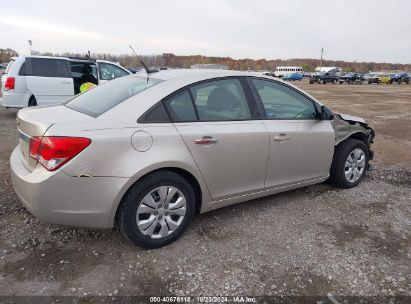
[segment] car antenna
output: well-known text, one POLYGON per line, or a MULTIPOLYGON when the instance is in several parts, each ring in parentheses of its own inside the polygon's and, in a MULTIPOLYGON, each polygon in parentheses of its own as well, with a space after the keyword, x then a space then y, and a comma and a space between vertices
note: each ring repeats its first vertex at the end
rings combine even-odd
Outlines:
POLYGON ((140 58, 131 45, 129 45, 130 48, 134 54, 136 56, 143 66, 147 74, 147 78, 149 78, 149 74, 155 72, 156 72, 156 70, 152 70, 148 68, 142 59, 140 58))

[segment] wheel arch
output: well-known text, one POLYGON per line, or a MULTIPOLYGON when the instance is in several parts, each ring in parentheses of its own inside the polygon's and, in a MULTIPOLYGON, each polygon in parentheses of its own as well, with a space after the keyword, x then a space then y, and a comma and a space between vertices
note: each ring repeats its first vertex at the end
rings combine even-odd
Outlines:
POLYGON ((131 179, 130 178, 131 182, 126 184, 120 192, 119 197, 113 207, 112 214, 110 217, 111 225, 115 224, 121 204, 123 200, 131 190, 135 184, 136 184, 143 178, 153 173, 161 171, 170 171, 178 174, 187 180, 193 187, 196 198, 196 202, 195 211, 197 214, 202 212, 202 207, 206 200, 210 200, 208 197, 208 190, 203 188, 205 185, 201 184, 196 176, 191 172, 189 170, 174 166, 164 166, 162 167, 156 168, 144 173, 136 179, 131 179))
POLYGON ((33 93, 31 92, 28 93, 28 98, 26 103, 28 108, 30 106, 30 102, 33 98, 34 99, 36 104, 34 105, 38 105, 37 99, 33 93))
POLYGON ((348 132, 344 131, 342 132, 337 132, 340 133, 337 138, 339 139, 335 142, 335 146, 337 146, 341 144, 347 140, 348 139, 358 139, 362 141, 368 146, 369 146, 369 136, 368 132, 364 129, 364 131, 362 130, 358 130, 363 127, 360 127, 360 126, 355 130, 353 130, 348 132))

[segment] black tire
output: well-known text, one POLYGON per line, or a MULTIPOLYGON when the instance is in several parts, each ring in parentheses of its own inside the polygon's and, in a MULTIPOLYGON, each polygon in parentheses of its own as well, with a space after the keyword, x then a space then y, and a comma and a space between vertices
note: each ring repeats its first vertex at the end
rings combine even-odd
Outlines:
POLYGON ((37 102, 34 96, 31 96, 28 103, 28 107, 37 106, 37 102))
POLYGON ((195 194, 192 186, 187 180, 177 173, 169 171, 157 171, 143 178, 133 186, 123 199, 119 207, 116 218, 116 225, 119 231, 129 240, 136 245, 147 249, 158 248, 168 245, 178 239, 188 227, 195 212, 195 207, 196 203, 195 194), (183 193, 186 199, 186 213, 182 222, 178 228, 168 236, 158 239, 154 239, 142 233, 137 226, 136 215, 137 217, 137 209, 143 199, 151 190, 164 185, 176 187, 183 193))
POLYGON ((400 79, 398 79, 397 83, 400 85, 402 82, 402 80, 400 79))
POLYGON ((351 188, 357 186, 361 181, 365 175, 368 167, 369 157, 369 152, 368 148, 364 142, 360 140, 354 139, 347 139, 338 145, 335 149, 334 155, 330 171, 330 177, 329 179, 330 183, 337 187, 345 189, 351 188), (364 152, 366 158, 365 162, 365 166, 363 171, 360 177, 357 181, 353 182, 348 181, 345 177, 345 164, 347 159, 351 152, 358 148, 364 152))

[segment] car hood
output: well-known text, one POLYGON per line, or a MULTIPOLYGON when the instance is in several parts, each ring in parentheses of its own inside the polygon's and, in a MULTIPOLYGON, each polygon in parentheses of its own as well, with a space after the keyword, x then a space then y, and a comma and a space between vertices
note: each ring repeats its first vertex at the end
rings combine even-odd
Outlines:
POLYGON ((366 124, 366 122, 363 118, 355 116, 345 114, 341 113, 338 113, 338 114, 342 119, 347 121, 358 122, 364 124, 366 124))

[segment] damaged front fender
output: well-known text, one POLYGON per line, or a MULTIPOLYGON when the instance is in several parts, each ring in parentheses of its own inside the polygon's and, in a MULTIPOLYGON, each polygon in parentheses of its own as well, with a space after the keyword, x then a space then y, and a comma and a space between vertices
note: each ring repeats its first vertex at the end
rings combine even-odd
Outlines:
POLYGON ((354 136, 362 140, 366 143, 369 148, 370 159, 372 159, 373 153, 370 148, 370 146, 373 142, 375 135, 374 130, 367 124, 365 120, 359 117, 352 116, 344 114, 338 114, 336 113, 333 121, 333 125, 335 132, 335 145, 337 145, 346 139, 354 136))

